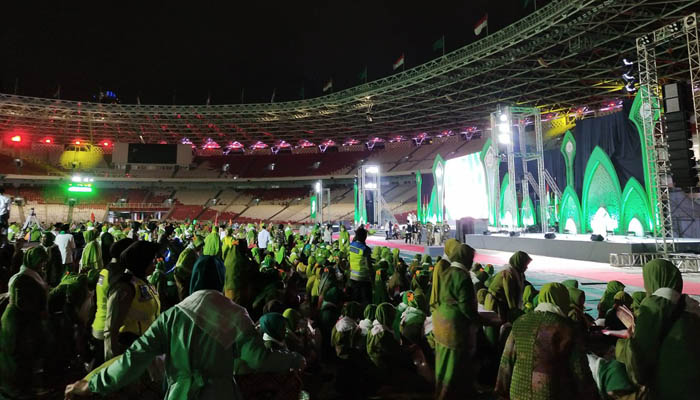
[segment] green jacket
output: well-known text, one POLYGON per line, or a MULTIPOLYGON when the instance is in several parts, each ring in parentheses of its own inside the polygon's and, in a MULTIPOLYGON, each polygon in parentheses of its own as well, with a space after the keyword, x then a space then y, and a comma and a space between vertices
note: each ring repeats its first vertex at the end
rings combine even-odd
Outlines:
POLYGON ((233 377, 234 371, 261 372, 281 372, 300 367, 301 357, 295 353, 272 352, 267 350, 246 310, 225 298, 219 291, 203 290, 196 292, 179 304, 159 316, 146 332, 133 343, 126 352, 114 362, 90 376, 89 385, 91 392, 103 395, 135 382, 158 355, 166 354, 165 369, 168 387, 165 398, 170 400, 239 398, 233 377), (189 351, 196 348, 196 352, 189 351))

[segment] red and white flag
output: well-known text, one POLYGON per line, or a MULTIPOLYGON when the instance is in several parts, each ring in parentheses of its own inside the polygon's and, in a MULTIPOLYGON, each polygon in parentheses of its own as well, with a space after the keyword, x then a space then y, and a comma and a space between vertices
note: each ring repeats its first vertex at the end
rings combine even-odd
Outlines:
POLYGON ((323 88, 323 92, 325 92, 333 88, 333 82, 331 78, 325 85, 323 88))
POLYGON ((474 31, 475 35, 479 36, 483 29, 487 28, 488 20, 488 14, 487 14, 475 24, 474 31))
POLYGON ((405 58, 403 53, 398 60, 393 64, 393 70, 395 70, 404 65, 404 60, 405 58))

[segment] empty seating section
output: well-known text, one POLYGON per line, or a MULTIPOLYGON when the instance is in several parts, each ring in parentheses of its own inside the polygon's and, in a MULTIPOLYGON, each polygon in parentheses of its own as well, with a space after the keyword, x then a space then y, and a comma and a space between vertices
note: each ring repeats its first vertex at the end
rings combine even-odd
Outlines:
POLYGON ((172 193, 172 190, 153 190, 148 200, 149 203, 160 204, 164 202, 169 198, 171 193, 172 193))
POLYGON ((343 174, 352 166, 357 164, 359 160, 366 158, 371 152, 363 151, 361 152, 333 152, 313 154, 294 154, 260 155, 252 156, 239 154, 233 155, 208 157, 207 167, 212 171, 220 172, 225 165, 229 165, 226 175, 244 178, 285 177, 295 176, 326 175, 337 174, 341 170, 343 174))
POLYGON ((247 194, 253 199, 259 199, 261 202, 266 201, 278 201, 282 200, 286 202, 290 200, 301 199, 308 197, 310 192, 310 188, 281 188, 277 189, 247 189, 242 192, 247 194))
POLYGON ((187 219, 191 220, 197 217, 201 212, 203 208, 202 206, 176 204, 173 211, 170 215, 168 219, 179 221, 187 219))
POLYGON ((213 189, 211 190, 186 190, 188 189, 180 190, 178 189, 175 194, 175 199, 178 204, 191 205, 196 205, 203 206, 208 200, 212 198, 217 194, 218 190, 213 189))

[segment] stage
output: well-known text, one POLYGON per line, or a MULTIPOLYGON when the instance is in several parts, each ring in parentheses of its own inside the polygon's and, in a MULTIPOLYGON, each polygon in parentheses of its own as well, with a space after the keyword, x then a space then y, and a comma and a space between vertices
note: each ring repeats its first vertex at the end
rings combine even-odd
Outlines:
MULTIPOLYGON (((555 239, 545 239, 542 233, 524 233, 519 236, 513 237, 503 234, 479 235, 481 234, 465 235, 464 242, 476 249, 484 249, 508 252, 514 252, 520 250, 532 254, 559 258, 606 263, 610 262, 610 253, 636 253, 655 252, 655 241, 651 238, 643 238, 628 236, 611 236, 604 241, 596 242, 590 240, 590 235, 557 234, 555 239)), ((675 239, 677 252, 695 252, 700 250, 700 239, 680 239, 675 239)))
POLYGON ((415 254, 427 254, 434 257, 444 254, 444 246, 429 246, 422 244, 408 244, 401 240, 386 240, 384 236, 376 236, 369 236, 366 241, 366 244, 371 247, 378 246, 382 246, 390 248, 398 248, 402 253, 414 255, 415 254))

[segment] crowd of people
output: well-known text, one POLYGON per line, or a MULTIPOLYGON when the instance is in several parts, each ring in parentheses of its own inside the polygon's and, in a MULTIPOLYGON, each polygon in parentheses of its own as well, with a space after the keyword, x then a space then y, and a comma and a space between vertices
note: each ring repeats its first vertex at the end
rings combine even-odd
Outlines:
POLYGON ((499 398, 522 399, 695 399, 691 387, 700 380, 700 309, 694 299, 682 294, 682 277, 676 266, 665 260, 654 260, 643 267, 645 292, 627 293, 622 282, 609 281, 594 318, 585 307, 585 294, 574 280, 548 283, 538 289, 528 282, 526 273, 532 257, 516 251, 503 268, 475 263, 475 249, 452 238, 446 241, 444 255, 434 260, 427 254, 404 260, 397 249, 366 245, 367 231, 360 227, 351 235, 344 225, 335 239, 327 226, 295 227, 279 225, 187 222, 97 223, 91 221, 75 225, 57 224, 49 231, 7 229, 0 239, 0 398, 37 398, 58 387, 67 399, 93 394, 118 398, 223 399, 367 398, 421 393, 440 399, 499 398))

